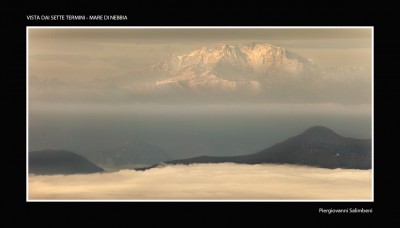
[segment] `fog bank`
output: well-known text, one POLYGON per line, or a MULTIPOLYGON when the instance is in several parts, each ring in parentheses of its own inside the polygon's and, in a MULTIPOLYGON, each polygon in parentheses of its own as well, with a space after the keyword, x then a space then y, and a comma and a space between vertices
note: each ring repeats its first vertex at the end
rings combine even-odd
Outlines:
POLYGON ((123 170, 118 172, 97 174, 81 175, 29 176, 29 199, 34 200, 118 200, 233 200, 371 200, 372 195, 371 170, 334 169, 336 170, 298 166, 284 165, 243 165, 227 163, 223 164, 211 164, 179 165, 156 168, 145 171, 123 170))

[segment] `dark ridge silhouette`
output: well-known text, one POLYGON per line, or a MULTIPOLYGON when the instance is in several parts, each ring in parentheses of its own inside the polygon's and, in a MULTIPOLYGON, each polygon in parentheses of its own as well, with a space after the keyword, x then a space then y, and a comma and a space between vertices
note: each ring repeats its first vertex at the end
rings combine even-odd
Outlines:
MULTIPOLYGON (((285 140, 257 153, 246 155, 225 157, 203 156, 179 160, 175 160, 164 162, 166 164, 182 164, 205 163, 218 163, 229 162, 243 164, 258 164, 267 163, 304 165, 316 167, 326 168, 371 169, 372 164, 371 153, 371 139, 359 139, 343 137, 339 135, 330 129, 322 126, 315 126, 310 128, 301 134, 285 140)), ((148 167, 149 168, 155 167, 159 164, 148 167)), ((137 170, 145 170, 146 168, 137 170)))
POLYGON ((128 165, 141 164, 152 164, 168 160, 174 159, 164 150, 158 147, 139 140, 131 139, 125 139, 121 137, 118 139, 107 140, 106 142, 102 142, 102 148, 100 149, 91 148, 84 150, 77 153, 89 159, 99 165, 117 167, 123 167, 128 165))
POLYGON ((75 153, 69 151, 59 150, 44 150, 40 151, 29 152, 29 173, 42 175, 61 174, 67 174, 90 173, 103 172, 104 170, 88 160, 82 156, 75 153))

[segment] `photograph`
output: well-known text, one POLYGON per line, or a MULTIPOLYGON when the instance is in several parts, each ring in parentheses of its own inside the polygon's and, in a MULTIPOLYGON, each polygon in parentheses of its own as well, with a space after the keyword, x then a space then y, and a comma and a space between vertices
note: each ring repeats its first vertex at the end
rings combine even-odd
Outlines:
POLYGON ((136 202, 172 202, 374 202, 374 26, 323 27, 257 26, 179 26, 26 26, 26 201, 31 202, 87 201, 136 202))

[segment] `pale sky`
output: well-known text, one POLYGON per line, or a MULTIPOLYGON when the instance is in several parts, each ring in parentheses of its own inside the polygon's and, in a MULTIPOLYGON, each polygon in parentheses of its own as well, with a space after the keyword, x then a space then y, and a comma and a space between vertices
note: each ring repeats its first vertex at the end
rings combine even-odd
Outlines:
POLYGON ((56 78, 65 81, 82 82, 100 78, 106 78, 135 71, 148 69, 149 66, 160 61, 171 53, 182 54, 194 49, 198 49, 204 46, 212 47, 222 42, 248 43, 252 42, 261 43, 266 42, 285 48, 306 57, 315 59, 320 66, 358 66, 370 69, 371 65, 372 30, 368 28, 350 29, 254 29, 136 29, 132 28, 120 29, 57 29, 29 28, 29 75, 34 75, 42 79, 56 78))

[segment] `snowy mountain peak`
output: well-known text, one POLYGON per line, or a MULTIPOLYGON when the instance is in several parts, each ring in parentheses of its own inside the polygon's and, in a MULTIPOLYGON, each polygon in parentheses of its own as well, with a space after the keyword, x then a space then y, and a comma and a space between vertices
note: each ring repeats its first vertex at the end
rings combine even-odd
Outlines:
POLYGON ((214 70, 215 67, 220 69, 225 67, 241 71, 245 69, 247 70, 251 70, 257 73, 264 73, 272 71, 281 71, 285 72, 298 73, 304 70, 305 66, 309 68, 315 66, 315 64, 312 60, 304 58, 283 48, 266 43, 258 44, 254 43, 246 44, 231 44, 221 43, 212 48, 202 47, 202 48, 180 56, 171 56, 164 61, 153 66, 152 69, 156 71, 161 71, 170 74, 179 74, 190 69, 195 69, 199 71, 214 70))
POLYGON ((155 86, 174 86, 194 89, 203 88, 211 88, 231 91, 243 87, 249 88, 253 90, 259 90, 260 86, 259 80, 267 80, 264 75, 300 75, 306 72, 312 72, 317 68, 316 64, 311 60, 291 52, 283 48, 266 43, 231 44, 225 43, 221 43, 211 48, 204 47, 179 56, 173 55, 169 57, 162 62, 152 66, 152 70, 158 72, 165 74, 167 78, 163 80, 159 80, 155 82, 155 86))

